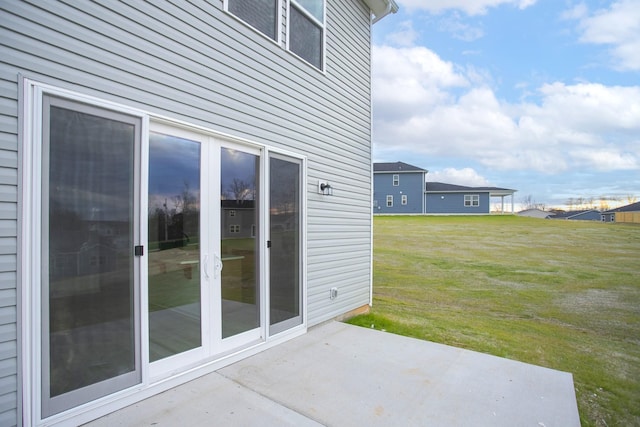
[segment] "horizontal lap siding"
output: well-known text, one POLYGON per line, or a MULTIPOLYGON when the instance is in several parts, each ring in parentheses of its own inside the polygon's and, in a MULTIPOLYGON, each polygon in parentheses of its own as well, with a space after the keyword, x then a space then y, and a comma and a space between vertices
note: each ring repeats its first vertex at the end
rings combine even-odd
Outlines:
POLYGON ((0 300, 0 367, 0 383, 12 386, 0 388, 0 425, 15 423, 16 345, 16 290, 17 182, 18 74, 42 82, 192 123, 308 156, 308 269, 309 321, 311 325, 368 303, 370 276, 370 137, 370 34, 368 10, 360 0, 327 0, 326 71, 321 73, 284 49, 282 45, 272 42, 222 11, 222 1, 115 2, 107 0, 67 2, 15 1, 0 3, 0 300), (328 180, 334 189, 332 197, 317 194, 317 179, 328 180), (331 286, 339 287, 339 297, 332 301, 327 296, 331 286))
POLYGON ((17 284, 16 276, 17 258, 17 166, 18 161, 17 144, 18 109, 17 94, 17 75, 8 74, 4 66, 0 65, 0 425, 15 425, 17 421, 17 284))

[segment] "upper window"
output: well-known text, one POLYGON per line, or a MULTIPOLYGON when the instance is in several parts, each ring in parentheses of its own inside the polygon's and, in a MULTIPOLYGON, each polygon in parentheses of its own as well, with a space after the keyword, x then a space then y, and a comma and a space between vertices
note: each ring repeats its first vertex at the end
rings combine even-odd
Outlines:
POLYGON ((325 20, 324 11, 325 7, 324 0, 290 0, 288 14, 289 18, 288 23, 289 50, 319 69, 323 69, 324 57, 323 59, 325 20))
POLYGON ((465 195, 464 198, 464 206, 467 207, 478 207, 479 205, 479 195, 465 195))
POLYGON ((393 177, 393 186, 399 186, 399 176, 398 174, 394 174, 393 177))
POLYGON ((277 18, 278 0, 226 0, 225 4, 228 11, 268 37, 277 41, 277 26, 278 20, 277 18))

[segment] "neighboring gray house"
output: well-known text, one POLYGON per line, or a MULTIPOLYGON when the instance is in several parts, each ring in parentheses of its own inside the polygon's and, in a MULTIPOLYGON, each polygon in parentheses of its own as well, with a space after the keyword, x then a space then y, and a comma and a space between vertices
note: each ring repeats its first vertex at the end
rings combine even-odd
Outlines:
POLYGON ((554 215, 549 218, 553 219, 574 220, 600 221, 601 221, 601 212, 597 210, 593 209, 589 209, 585 210, 570 211, 562 212, 558 212, 554 215))
POLYGON ((511 189, 492 187, 472 187, 435 182, 427 182, 425 194, 425 210, 427 214, 451 214, 460 215, 491 214, 491 198, 500 197, 501 201, 501 212, 504 212, 504 198, 511 195, 511 213, 513 213, 513 196, 516 191, 511 189))
POLYGON ((306 332, 308 327, 339 316, 367 309, 371 301, 372 246, 371 23, 398 9, 394 0, 298 0, 259 2, 252 0, 130 1, 12 1, 0 1, 0 362, 0 425, 79 425, 306 332), (231 196, 231 203, 252 200, 254 221, 231 223, 230 207, 220 203, 231 196), (239 239, 228 239, 233 224, 244 232, 251 222, 251 232, 239 239), (332 196, 318 190, 318 181, 331 182, 332 196))
POLYGON ((424 193, 423 189, 425 181, 425 177, 428 171, 402 162, 395 162, 393 163, 374 163, 374 186, 373 209, 373 214, 424 214, 424 193))
POLYGON ((530 209, 526 209, 518 212, 517 215, 520 216, 535 218, 545 219, 549 219, 551 217, 555 215, 555 213, 542 210, 543 209, 532 208, 530 209))
POLYGON ((601 217, 602 222, 633 222, 637 223, 640 222, 640 202, 636 202, 631 204, 612 209, 602 212, 601 217))

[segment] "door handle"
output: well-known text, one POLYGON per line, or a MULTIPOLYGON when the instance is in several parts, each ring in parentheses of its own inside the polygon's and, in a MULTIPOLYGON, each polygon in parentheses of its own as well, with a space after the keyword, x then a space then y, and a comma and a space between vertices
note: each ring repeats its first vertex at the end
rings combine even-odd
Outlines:
POLYGON ((221 258, 216 254, 213 256, 215 257, 214 266, 214 278, 216 278, 218 277, 218 273, 222 272, 223 268, 223 262, 221 258))
POLYGON ((205 277, 207 279, 209 279, 209 271, 208 260, 208 256, 206 253, 204 256, 203 265, 205 277))

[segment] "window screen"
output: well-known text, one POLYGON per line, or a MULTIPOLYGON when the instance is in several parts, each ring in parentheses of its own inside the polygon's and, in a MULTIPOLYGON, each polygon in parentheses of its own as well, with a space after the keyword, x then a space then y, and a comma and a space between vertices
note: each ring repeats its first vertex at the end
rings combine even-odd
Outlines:
POLYGON ((228 0, 228 11, 267 36, 273 40, 277 40, 276 33, 277 35, 277 0, 228 0))
POLYGON ((290 9, 290 23, 289 34, 290 50, 302 58, 316 67, 322 70, 322 57, 323 31, 322 26, 318 24, 296 7, 292 6, 290 9))

